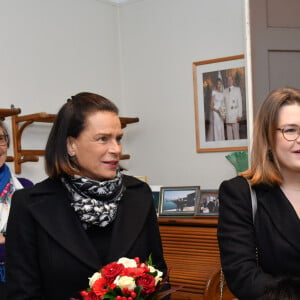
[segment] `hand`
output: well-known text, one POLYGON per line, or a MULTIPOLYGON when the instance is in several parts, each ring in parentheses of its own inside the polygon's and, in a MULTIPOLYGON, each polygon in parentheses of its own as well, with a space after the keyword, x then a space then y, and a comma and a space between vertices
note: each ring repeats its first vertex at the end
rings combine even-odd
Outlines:
POLYGON ((5 238, 3 234, 1 232, 0 235, 0 244, 4 244, 5 242, 5 238))

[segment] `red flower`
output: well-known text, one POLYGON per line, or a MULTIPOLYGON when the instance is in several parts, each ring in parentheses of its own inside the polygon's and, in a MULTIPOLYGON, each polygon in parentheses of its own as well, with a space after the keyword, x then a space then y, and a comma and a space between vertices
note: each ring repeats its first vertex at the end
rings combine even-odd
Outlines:
POLYGON ((145 270, 142 268, 126 268, 121 272, 121 276, 127 276, 135 278, 140 277, 144 274, 145 270))
POLYGON ((80 295, 84 297, 84 300, 98 300, 98 298, 96 294, 92 291, 89 292, 86 292, 84 295, 82 292, 79 294, 82 294, 80 295))
POLYGON ((148 294, 153 293, 155 290, 155 278, 152 276, 148 274, 143 274, 139 279, 138 277, 137 284, 138 286, 142 286, 143 288, 143 293, 148 294))
POLYGON ((123 271, 124 267, 122 264, 118 264, 117 262, 113 262, 107 265, 102 268, 102 276, 106 278, 108 284, 114 283, 113 282, 118 275, 123 271))
MULTIPOLYGON (((159 291, 162 286, 167 283, 167 275, 162 279, 162 272, 155 269, 152 265, 152 260, 150 255, 148 263, 141 263, 138 257, 131 259, 124 257, 121 258, 119 263, 115 261, 103 267, 97 272, 93 274, 89 281, 90 286, 87 290, 79 292, 84 300, 101 300, 105 299, 114 300, 134 300, 138 299, 141 300, 150 299, 153 293, 152 299, 159 299, 177 290, 178 287, 169 291, 165 291, 161 293, 159 291), (153 274, 155 270, 157 273, 153 274)), ((77 299, 69 299, 73 300, 77 299)))
POLYGON ((108 290, 107 287, 107 280, 104 278, 102 277, 95 281, 95 283, 93 285, 92 289, 95 294, 95 295, 103 297, 108 290))

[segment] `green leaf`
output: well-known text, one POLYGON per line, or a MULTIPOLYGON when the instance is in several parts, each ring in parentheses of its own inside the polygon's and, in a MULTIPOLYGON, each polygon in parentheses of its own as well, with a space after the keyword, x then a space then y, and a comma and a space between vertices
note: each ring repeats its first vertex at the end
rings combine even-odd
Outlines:
POLYGON ((135 299, 139 300, 137 298, 139 297, 142 291, 143 287, 141 286, 137 286, 134 290, 136 294, 136 298, 135 299))
POLYGON ((148 258, 148 265, 153 266, 152 255, 151 253, 148 258))
POLYGON ((116 295, 106 294, 105 294, 102 299, 115 299, 116 295))

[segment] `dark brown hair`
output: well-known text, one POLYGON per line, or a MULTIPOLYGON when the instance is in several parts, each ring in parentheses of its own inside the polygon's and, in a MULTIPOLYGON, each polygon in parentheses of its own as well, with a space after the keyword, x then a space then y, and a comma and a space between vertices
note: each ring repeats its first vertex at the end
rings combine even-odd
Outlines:
POLYGON ((74 167, 72 160, 69 156, 67 150, 67 138, 72 137, 77 138, 84 129, 86 124, 85 123, 87 116, 98 111, 107 111, 112 112, 118 115, 118 108, 113 102, 97 94, 87 92, 83 92, 71 97, 64 105, 63 105, 56 116, 54 123, 49 135, 45 151, 45 167, 47 174, 51 177, 60 177, 66 175, 73 175, 78 173, 74 167))

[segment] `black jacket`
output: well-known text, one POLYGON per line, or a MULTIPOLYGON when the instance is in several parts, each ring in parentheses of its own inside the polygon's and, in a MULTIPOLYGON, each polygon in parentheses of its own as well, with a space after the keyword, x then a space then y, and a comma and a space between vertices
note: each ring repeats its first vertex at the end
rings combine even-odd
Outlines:
POLYGON ((262 296, 266 287, 275 283, 275 278, 281 276, 300 276, 300 223, 299 218, 289 201, 278 186, 271 187, 263 185, 259 185, 254 188, 257 195, 257 210, 255 216, 255 220, 253 225, 251 200, 249 187, 247 181, 241 177, 237 177, 221 184, 219 192, 220 208, 219 213, 218 236, 223 270, 229 287, 235 296, 241 300, 249 299, 253 300, 258 299, 262 296), (256 257, 256 247, 258 252, 258 257, 256 257))
MULTIPOLYGON (((7 255, 6 260, 8 291, 8 299, 19 300, 49 300, 67 300, 72 297, 79 298, 77 291, 88 288, 88 279, 102 264, 96 251, 69 202, 67 191, 59 180, 47 179, 32 188, 15 192, 13 197, 7 232, 7 255)), ((140 257, 142 261, 146 261, 149 255, 152 254, 154 265, 165 273, 166 267, 163 255, 156 214, 151 191, 148 185, 132 177, 124 176, 125 191, 119 205, 116 218, 114 222, 109 253, 109 261, 114 261, 121 257, 140 257)))

